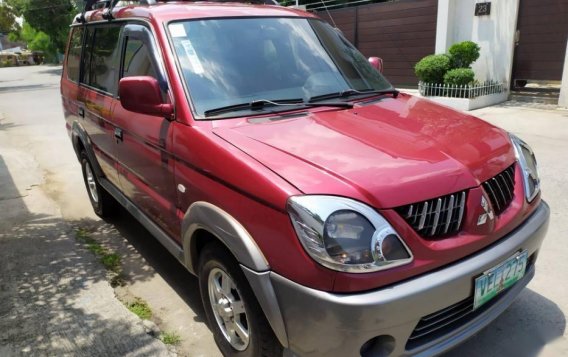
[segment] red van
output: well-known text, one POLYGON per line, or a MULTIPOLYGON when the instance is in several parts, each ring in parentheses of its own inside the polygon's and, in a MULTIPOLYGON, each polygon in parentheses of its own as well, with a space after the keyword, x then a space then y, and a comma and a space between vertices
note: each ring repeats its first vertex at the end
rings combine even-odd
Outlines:
POLYGON ((537 255, 548 226, 549 208, 541 198, 536 159, 530 147, 517 137, 476 118, 397 91, 379 71, 376 58, 369 62, 340 32, 311 13, 265 4, 145 1, 135 5, 95 9, 77 17, 71 28, 60 88, 68 132, 82 166, 86 187, 96 214, 109 217, 120 204, 142 223, 188 270, 198 276, 202 298, 211 331, 222 353, 227 356, 367 356, 436 355, 469 338, 503 312, 533 277, 537 255))

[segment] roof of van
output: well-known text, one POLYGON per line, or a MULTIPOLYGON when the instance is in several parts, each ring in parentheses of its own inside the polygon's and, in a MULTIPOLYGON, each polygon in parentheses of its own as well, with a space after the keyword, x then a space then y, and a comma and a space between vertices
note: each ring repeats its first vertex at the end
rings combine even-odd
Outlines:
MULTIPOLYGON (((240 3, 218 2, 183 2, 179 1, 170 3, 165 2, 152 5, 133 5, 121 7, 115 7, 112 12, 114 19, 137 18, 153 19, 159 22, 166 22, 174 20, 187 19, 209 18, 232 17, 315 17, 317 16, 301 10, 281 6, 269 5, 257 5, 240 3)), ((104 20, 102 14, 108 9, 97 9, 86 13, 85 17, 88 22, 99 21, 104 20)), ((76 18, 74 24, 78 23, 76 18)))

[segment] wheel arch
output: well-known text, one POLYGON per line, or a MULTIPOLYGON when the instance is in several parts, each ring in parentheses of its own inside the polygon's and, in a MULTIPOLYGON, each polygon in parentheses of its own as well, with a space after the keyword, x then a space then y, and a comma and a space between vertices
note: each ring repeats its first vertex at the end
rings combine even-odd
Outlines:
POLYGON ((252 237, 240 223, 232 216, 220 208, 207 202, 200 201, 192 204, 189 208, 184 216, 182 223, 182 241, 184 253, 184 260, 185 264, 190 271, 195 274, 197 273, 197 268, 199 252, 206 242, 212 239, 220 241, 231 253, 239 263, 255 271, 261 272, 270 270, 268 262, 252 237))
POLYGON ((81 124, 75 121, 72 126, 72 134, 71 138, 72 144, 78 160, 80 160, 81 153, 84 149, 88 158, 97 177, 103 177, 104 175, 102 170, 95 155, 92 147, 91 142, 86 131, 81 124))
POLYGON ((220 208, 207 202, 200 201, 192 204, 187 211, 182 222, 182 240, 185 267, 192 273, 198 275, 199 254, 204 246, 209 242, 217 240, 227 249, 240 265, 273 331, 281 344, 286 348, 288 347, 288 338, 282 314, 270 278, 270 267, 268 262, 252 237, 236 219, 220 208))

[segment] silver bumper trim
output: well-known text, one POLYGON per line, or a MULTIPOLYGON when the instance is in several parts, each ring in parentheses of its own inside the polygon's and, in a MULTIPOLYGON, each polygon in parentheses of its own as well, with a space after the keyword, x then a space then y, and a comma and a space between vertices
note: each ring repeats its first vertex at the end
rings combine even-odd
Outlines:
POLYGON ((527 249, 529 256, 539 249, 548 227, 549 209, 546 203, 542 202, 532 215, 511 233, 485 250, 438 270, 401 283, 374 291, 354 294, 339 294, 320 291, 297 284, 271 271, 270 277, 284 322, 290 350, 296 355, 304 357, 313 356, 358 356, 362 345, 371 338, 382 335, 389 335, 395 338, 395 346, 391 355, 398 356, 415 355, 426 356, 437 355, 470 337, 493 320, 507 308, 534 275, 534 267, 530 268, 524 278, 508 291, 491 307, 475 318, 438 339, 430 341, 410 351, 405 350, 406 341, 421 318, 465 299, 473 294, 473 278, 511 256, 520 249, 527 249))

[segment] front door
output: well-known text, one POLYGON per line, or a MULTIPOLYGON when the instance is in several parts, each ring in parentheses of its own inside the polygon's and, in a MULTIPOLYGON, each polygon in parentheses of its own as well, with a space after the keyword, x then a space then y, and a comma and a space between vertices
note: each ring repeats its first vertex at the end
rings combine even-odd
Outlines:
MULTIPOLYGON (((113 114, 113 120, 117 128, 117 151, 119 175, 121 187, 126 196, 151 219, 172 237, 178 239, 180 232, 180 224, 176 214, 174 176, 174 163, 170 156, 171 148, 173 127, 169 118, 135 113, 125 110, 118 101, 113 114)), ((151 76, 157 79, 162 88, 164 100, 169 101, 167 85, 163 68, 155 56, 158 50, 155 44, 151 31, 143 24, 127 24, 124 29, 121 42, 123 51, 120 78, 132 76, 151 76)))

